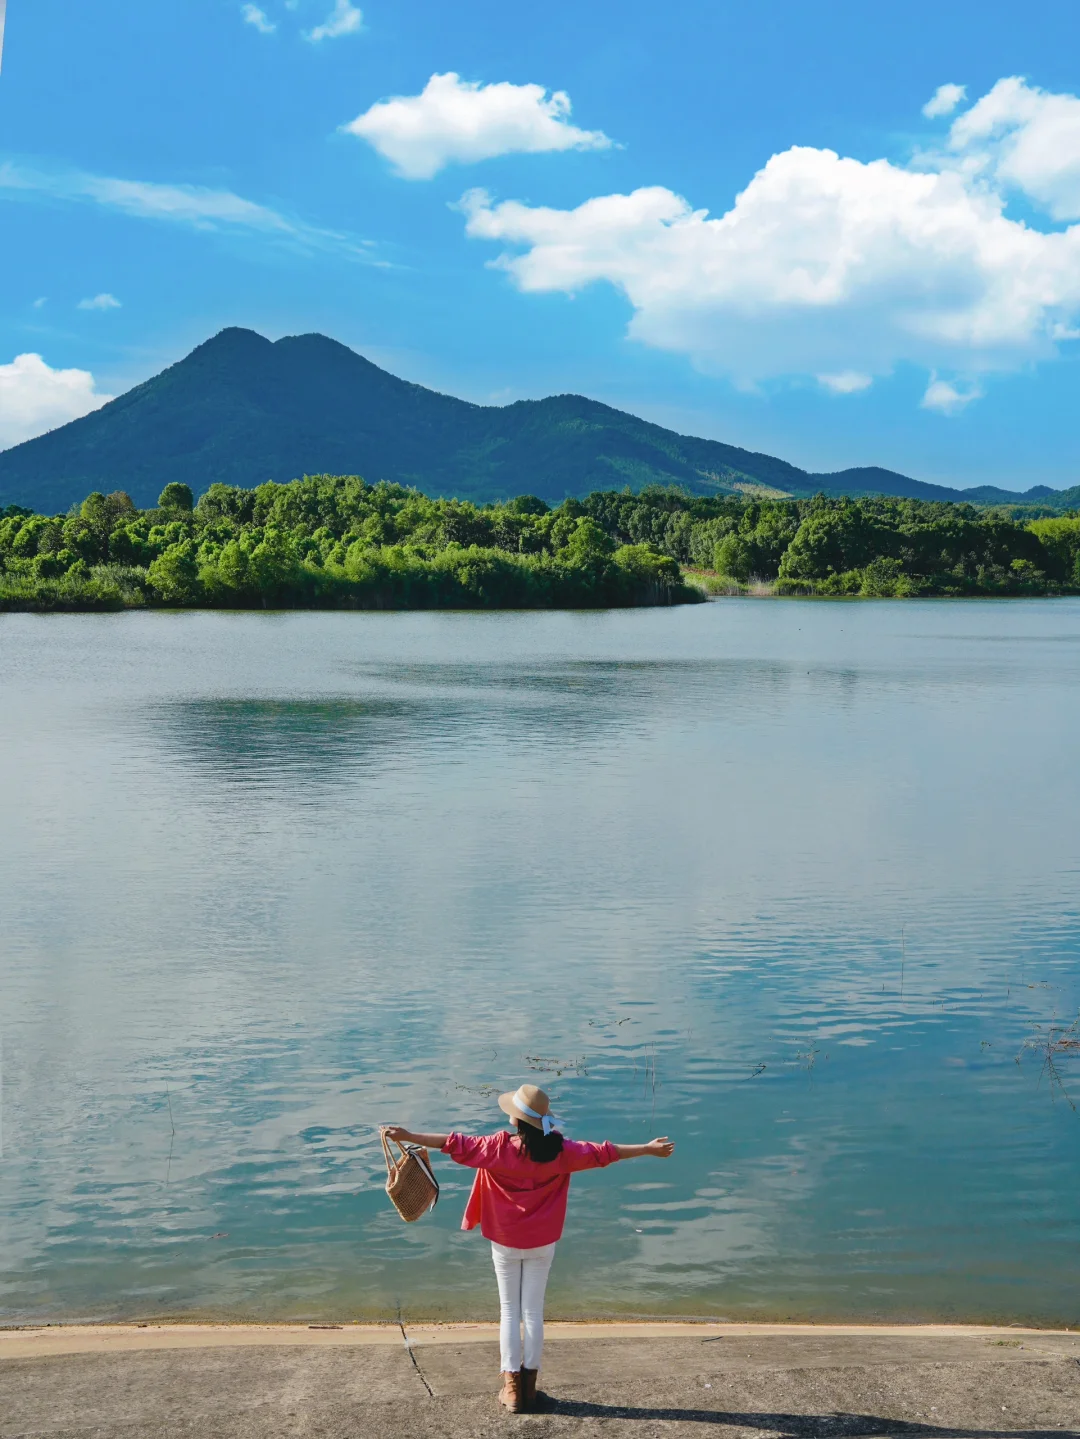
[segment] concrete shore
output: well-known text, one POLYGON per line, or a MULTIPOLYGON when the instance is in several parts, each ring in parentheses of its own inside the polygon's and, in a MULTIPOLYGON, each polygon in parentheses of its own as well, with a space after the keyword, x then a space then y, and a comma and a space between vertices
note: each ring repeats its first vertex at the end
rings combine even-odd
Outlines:
POLYGON ((499 1361, 494 1325, 256 1326, 226 1325, 68 1326, 0 1331, 0 1439, 92 1439, 178 1438, 275 1439, 279 1436, 318 1436, 322 1439, 470 1439, 521 1427, 534 1436, 605 1432, 642 1436, 682 1432, 700 1435, 702 1424, 725 1435, 792 1436, 920 1435, 928 1439, 981 1439, 1010 1435, 1080 1437, 1080 1333, 971 1326, 829 1326, 656 1323, 549 1324, 542 1383, 552 1400, 543 1413, 510 1417, 494 1404, 499 1361))

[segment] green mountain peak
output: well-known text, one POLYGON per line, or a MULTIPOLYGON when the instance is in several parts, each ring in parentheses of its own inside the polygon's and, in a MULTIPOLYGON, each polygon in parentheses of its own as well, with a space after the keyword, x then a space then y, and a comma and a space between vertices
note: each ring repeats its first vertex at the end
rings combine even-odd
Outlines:
POLYGON ((551 503, 603 489, 673 484, 695 494, 758 492, 796 495, 881 493, 924 499, 969 499, 986 503, 1032 503, 1056 492, 960 492, 874 467, 814 475, 774 457, 671 431, 581 395, 565 394, 500 406, 477 405, 400 379, 325 334, 302 334, 271 341, 249 329, 231 327, 206 340, 183 359, 89 415, 0 453, 0 505, 20 504, 42 512, 60 513, 92 491, 126 490, 140 507, 151 505, 166 483, 187 484, 197 494, 216 482, 246 487, 315 473, 350 474, 416 486, 429 494, 488 502, 528 492, 551 503))

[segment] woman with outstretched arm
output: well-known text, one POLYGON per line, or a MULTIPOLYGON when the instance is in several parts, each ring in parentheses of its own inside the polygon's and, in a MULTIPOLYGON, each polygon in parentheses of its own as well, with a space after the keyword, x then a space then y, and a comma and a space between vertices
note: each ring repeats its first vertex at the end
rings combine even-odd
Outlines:
POLYGON ((425 1146, 477 1171, 461 1228, 479 1228, 490 1242, 500 1297, 501 1403, 513 1412, 534 1408, 537 1401, 537 1380, 542 1356, 544 1295, 555 1248, 564 1228, 570 1176, 580 1170, 604 1167, 616 1161, 649 1156, 667 1159, 675 1146, 666 1136, 641 1144, 624 1145, 568 1140, 555 1128, 546 1093, 528 1084, 499 1098, 499 1106, 513 1121, 514 1131, 483 1136, 414 1132, 400 1126, 383 1126, 389 1139, 425 1146))

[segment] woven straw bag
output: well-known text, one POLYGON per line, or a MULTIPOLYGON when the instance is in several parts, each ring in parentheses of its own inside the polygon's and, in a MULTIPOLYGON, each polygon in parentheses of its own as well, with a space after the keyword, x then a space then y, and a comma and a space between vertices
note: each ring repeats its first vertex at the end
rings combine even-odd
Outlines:
POLYGON ((439 1186, 431 1167, 427 1150, 419 1146, 403 1145, 396 1141, 388 1141, 386 1134, 382 1132, 381 1137, 387 1168, 386 1192, 403 1220, 413 1223, 434 1207, 439 1197, 439 1186), (395 1159, 389 1147, 390 1142, 397 1145, 401 1156, 395 1159))

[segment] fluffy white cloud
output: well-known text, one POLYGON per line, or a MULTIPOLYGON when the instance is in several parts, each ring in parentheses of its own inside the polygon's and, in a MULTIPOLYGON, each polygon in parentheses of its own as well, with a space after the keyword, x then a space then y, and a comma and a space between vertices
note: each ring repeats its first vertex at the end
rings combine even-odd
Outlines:
POLYGON ((549 96, 541 85, 467 82, 452 72, 432 75, 421 94, 380 101, 342 129, 365 140, 396 167, 399 174, 410 179, 429 179, 448 163, 470 163, 506 154, 609 148, 612 142, 603 132, 582 130, 569 122, 571 103, 567 92, 557 91, 549 96))
POLYGON ((957 413, 973 401, 982 397, 983 390, 976 384, 969 384, 962 390, 951 382, 935 378, 931 380, 921 401, 921 407, 938 411, 947 415, 957 413))
POLYGON ((966 87, 955 83, 947 83, 939 86, 932 97, 922 108, 923 115, 928 118, 935 118, 946 115, 951 114, 964 99, 966 95, 966 87))
POLYGON ((731 376, 744 386, 783 376, 811 375, 833 392, 852 393, 905 361, 952 378, 933 379, 925 405, 949 414, 978 396, 977 376, 1051 356, 1080 320, 1080 227, 1046 231, 1007 215, 1007 184, 1022 185, 1029 198, 1044 200, 1056 217, 1080 211, 1080 100, 1033 90, 1020 81, 1005 81, 953 123, 947 155, 904 167, 884 159, 867 163, 817 148, 795 147, 773 156, 717 219, 662 186, 598 197, 569 210, 493 201, 481 190, 462 198, 469 235, 508 247, 496 261, 524 292, 574 292, 598 280, 619 287, 634 308, 629 333, 646 344, 687 354, 702 368, 731 376))
POLYGON ((84 298, 78 302, 77 308, 81 310, 94 311, 103 311, 120 308, 122 303, 110 293, 104 292, 90 298, 84 298))
POLYGON ((108 402, 112 396, 98 392, 91 372, 78 369, 52 369, 39 354, 25 353, 17 356, 11 364, 0 365, 0 449, 7 448, 80 417, 108 402))
POLYGON ((954 121, 949 134, 949 149, 1001 188, 1016 187, 1058 221, 1080 220, 1080 99, 1073 95, 1048 93, 1015 76, 998 81, 990 92, 954 121))
POLYGON ((270 20, 264 11, 258 6, 252 3, 246 3, 241 8, 241 13, 244 21, 252 26, 262 34, 270 34, 275 32, 276 24, 270 20))
POLYGON ((307 33, 305 38, 313 43, 350 34, 358 33, 362 28, 362 12, 351 4, 349 0, 336 0, 334 9, 325 21, 307 33))

